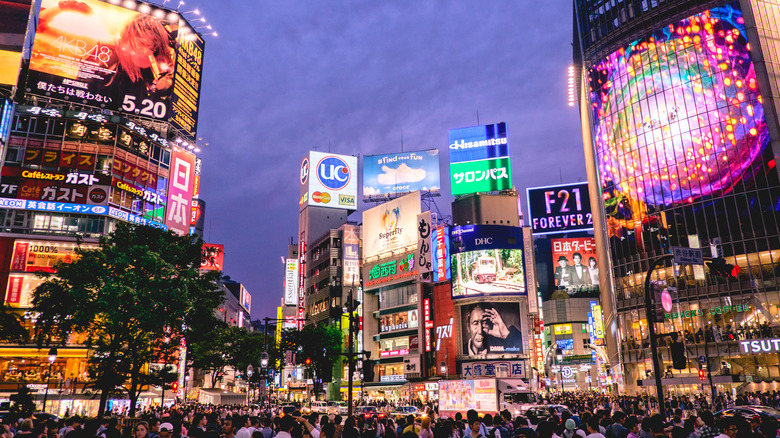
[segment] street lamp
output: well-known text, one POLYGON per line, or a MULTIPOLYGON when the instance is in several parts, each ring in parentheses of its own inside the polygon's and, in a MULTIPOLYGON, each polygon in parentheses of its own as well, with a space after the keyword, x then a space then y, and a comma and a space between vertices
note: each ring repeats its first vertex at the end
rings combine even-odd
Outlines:
POLYGON ((46 380, 46 388, 43 403, 43 411, 46 412, 46 406, 48 395, 49 387, 49 383, 51 375, 51 372, 53 364, 57 360, 58 351, 56 347, 52 347, 48 353, 48 359, 50 363, 46 380))
POLYGON ((251 378, 253 374, 254 368, 250 363, 247 368, 247 397, 248 401, 247 402, 251 401, 251 395, 250 395, 252 383, 251 382, 251 378))
POLYGON ((444 362, 446 361, 441 361, 440 366, 441 373, 442 375, 446 375, 447 373, 447 364, 444 362))
POLYGON ((268 366, 269 360, 269 356, 267 352, 263 352, 261 356, 261 366, 262 368, 266 368, 268 366))
MULTIPOLYGON (((556 365, 560 367, 561 361, 562 363, 563 355, 562 351, 560 348, 556 348, 556 365)), ((563 392, 563 387, 562 374, 559 368, 558 375, 558 379, 560 383, 560 390, 562 394, 563 392)))

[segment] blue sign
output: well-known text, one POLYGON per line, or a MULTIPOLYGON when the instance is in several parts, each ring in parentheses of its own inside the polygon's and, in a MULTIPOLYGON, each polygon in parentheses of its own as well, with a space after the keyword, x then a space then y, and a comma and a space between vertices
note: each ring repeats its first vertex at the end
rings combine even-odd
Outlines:
POLYGON ((593 223, 587 182, 580 183, 531 188, 527 189, 527 199, 532 231, 534 235, 539 235, 593 230, 593 223))
POLYGON ((562 350, 573 350, 574 346, 573 339, 556 339, 556 347, 562 350))
POLYGON ((164 229, 168 228, 164 225, 144 218, 115 208, 97 205, 90 205, 66 203, 20 199, 0 198, 0 208, 67 213, 74 213, 111 216, 129 222, 164 229))
POLYGON ((439 153, 437 149, 423 151, 395 153, 393 154, 366 156, 363 162, 363 197, 391 194, 403 194, 419 190, 424 191, 439 192, 440 186, 439 153))
POLYGON ((489 249, 523 249, 523 242, 522 227, 517 227, 494 225, 468 225, 453 227, 451 233, 451 250, 452 254, 489 249))
POLYGON ((502 122, 497 124, 483 125, 465 128, 453 129, 449 130, 449 141, 450 163, 455 163, 509 157, 506 130, 506 124, 502 122))
POLYGON ((346 187, 349 182, 351 175, 350 169, 347 163, 339 157, 333 156, 328 156, 321 160, 317 166, 317 177, 320 183, 325 187, 332 190, 340 190, 346 187))
POLYGON ((434 230, 431 237, 432 251, 432 264, 431 269, 433 273, 434 282, 446 281, 451 278, 450 243, 449 227, 445 226, 441 226, 434 230))

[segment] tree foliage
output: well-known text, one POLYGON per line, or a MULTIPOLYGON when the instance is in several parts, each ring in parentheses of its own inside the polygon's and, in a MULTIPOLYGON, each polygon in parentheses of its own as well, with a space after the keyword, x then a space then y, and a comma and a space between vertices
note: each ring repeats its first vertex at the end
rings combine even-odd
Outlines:
POLYGON ((5 342, 20 343, 20 344, 28 342, 30 340, 29 331, 22 325, 22 316, 4 304, 0 308, 0 341, 5 342))
POLYGON ((112 233, 101 238, 97 249, 77 248, 74 262, 58 264, 57 275, 43 274, 48 279, 33 292, 33 310, 38 313, 36 325, 36 338, 39 344, 64 344, 71 333, 78 332, 86 335, 86 343, 95 352, 89 360, 90 385, 101 392, 100 414, 104 411, 108 394, 117 391, 128 391, 132 416, 137 398, 144 386, 158 382, 160 377, 149 371, 148 363, 168 359, 180 345, 183 337, 197 338, 198 331, 217 325, 213 312, 223 298, 217 284, 219 272, 200 273, 202 254, 202 240, 196 236, 181 236, 150 227, 119 223, 112 233))

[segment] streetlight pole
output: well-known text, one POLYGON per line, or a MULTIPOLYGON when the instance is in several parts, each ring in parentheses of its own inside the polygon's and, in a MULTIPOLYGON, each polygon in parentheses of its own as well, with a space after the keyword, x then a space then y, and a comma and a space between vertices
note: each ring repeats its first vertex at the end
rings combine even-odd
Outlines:
POLYGON ((247 402, 248 404, 251 400, 251 384, 252 386, 251 380, 253 373, 254 369, 252 365, 250 363, 247 368, 247 402))
POLYGON ((53 364, 56 360, 58 352, 57 347, 52 347, 49 351, 48 355, 48 359, 50 363, 48 370, 48 373, 46 379, 46 386, 44 398, 43 403, 43 411, 46 412, 46 406, 48 395, 49 387, 49 383, 53 364))

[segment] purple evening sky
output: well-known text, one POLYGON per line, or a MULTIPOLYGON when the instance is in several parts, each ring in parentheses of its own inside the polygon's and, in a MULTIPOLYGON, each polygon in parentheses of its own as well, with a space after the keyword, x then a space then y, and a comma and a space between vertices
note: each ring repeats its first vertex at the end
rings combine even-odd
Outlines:
MULTIPOLYGON (((191 0, 181 10, 198 8, 220 36, 207 36, 200 108, 199 134, 209 145, 203 152, 202 197, 207 203, 205 240, 225 245, 225 274, 245 284, 253 297, 252 318, 272 316, 282 296, 283 266, 279 257, 286 255, 288 239, 297 234, 300 159, 311 149, 361 156, 402 150, 440 149, 443 196, 436 201, 443 213, 450 213, 447 129, 506 121, 514 181, 526 210, 525 188, 585 179, 578 111, 567 105, 567 66, 571 63, 572 13, 571 2, 494 1, 267 1, 255 2, 191 0)), ((349 218, 359 222, 364 205, 349 218)))

